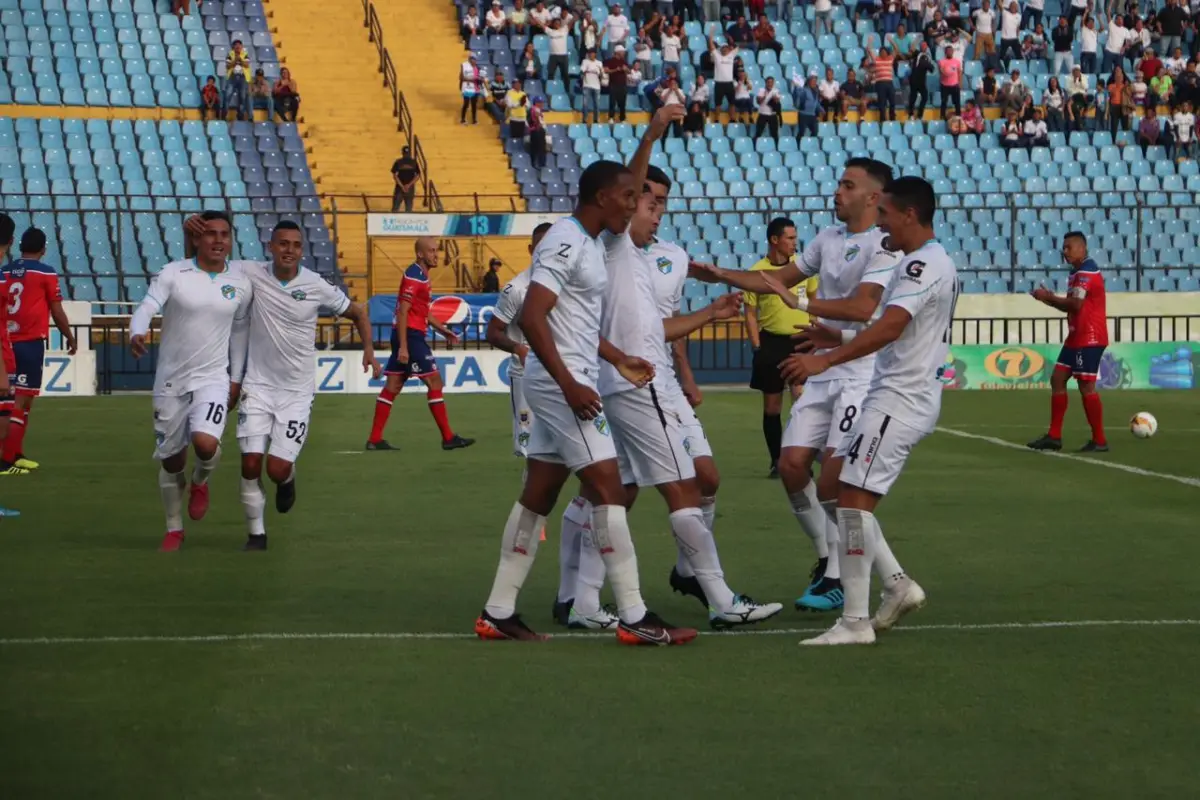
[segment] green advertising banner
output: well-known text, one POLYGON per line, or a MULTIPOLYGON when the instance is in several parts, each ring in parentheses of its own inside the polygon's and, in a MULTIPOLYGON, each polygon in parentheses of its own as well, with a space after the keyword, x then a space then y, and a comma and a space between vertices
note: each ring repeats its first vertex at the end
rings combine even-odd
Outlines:
MULTIPOLYGON (((1061 345, 1040 344, 1024 345, 952 345, 953 377, 946 375, 947 388, 974 390, 1047 389, 1061 345)), ((1200 369, 1200 342, 1159 342, 1155 343, 1118 343, 1110 345, 1104 353, 1097 385, 1104 389, 1196 389, 1196 374, 1200 369)))

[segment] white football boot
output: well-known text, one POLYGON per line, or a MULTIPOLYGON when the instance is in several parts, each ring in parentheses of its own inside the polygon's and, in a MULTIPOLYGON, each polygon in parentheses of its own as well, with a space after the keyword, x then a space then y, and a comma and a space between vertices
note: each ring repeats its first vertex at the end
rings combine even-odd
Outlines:
POLYGON ((581 614, 572 607, 569 613, 567 625, 568 629, 583 630, 603 630, 615 628, 619 622, 619 617, 608 609, 603 608, 592 614, 581 614))
POLYGON ((757 603, 745 595, 736 595, 731 606, 722 612, 710 607, 710 626, 715 630, 727 629, 739 626, 753 624, 771 618, 780 612, 783 607, 781 603, 757 603))
POLYGON ((871 623, 875 631, 886 631, 892 628, 903 616, 924 606, 927 597, 920 585, 910 578, 905 577, 890 589, 885 589, 881 594, 882 601, 871 623))
POLYGON ((876 640, 875 632, 869 620, 855 620, 851 621, 840 617, 831 628, 818 636, 801 641, 800 645, 809 646, 852 645, 865 645, 874 644, 876 640))

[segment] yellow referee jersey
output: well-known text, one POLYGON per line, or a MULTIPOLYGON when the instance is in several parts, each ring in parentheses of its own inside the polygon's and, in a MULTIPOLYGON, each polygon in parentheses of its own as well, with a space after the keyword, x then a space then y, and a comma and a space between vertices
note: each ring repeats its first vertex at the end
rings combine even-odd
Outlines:
MULTIPOLYGON (((779 297, 773 293, 760 295, 747 293, 744 298, 745 305, 756 309, 759 329, 778 335, 790 335, 797 332, 797 327, 808 324, 811 316, 806 312, 792 309, 779 297)), ((815 276, 796 285, 792 290, 798 297, 814 297, 819 280, 815 276)), ((765 257, 751 267, 752 271, 781 269, 765 257)))

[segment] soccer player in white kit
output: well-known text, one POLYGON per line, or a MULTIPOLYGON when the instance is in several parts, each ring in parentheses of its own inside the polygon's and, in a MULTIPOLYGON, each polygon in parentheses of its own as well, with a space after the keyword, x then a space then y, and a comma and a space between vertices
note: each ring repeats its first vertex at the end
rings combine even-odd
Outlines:
MULTIPOLYGON (((853 337, 874 315, 901 255, 886 244, 884 232, 876 225, 880 195, 892 176, 892 168, 871 158, 848 159, 834 197, 835 214, 840 223, 821 230, 805 248, 798 262, 776 271, 745 272, 721 271, 720 278, 731 285, 758 293, 774 291, 788 304, 821 319, 838 334, 838 343, 853 337), (786 289, 819 274, 816 299, 800 298, 786 289)), ((836 498, 838 493, 837 474, 827 466, 837 446, 856 421, 875 365, 873 354, 809 378, 802 397, 793 405, 783 438, 779 470, 794 515, 814 546, 818 559, 805 593, 794 602, 797 609, 827 612, 842 607, 843 593, 837 556, 836 498), (823 451, 820 483, 812 479, 813 463, 823 451)))
POLYGON ((190 518, 200 520, 208 509, 208 479, 219 463, 221 437, 233 391, 229 375, 230 351, 244 350, 253 288, 244 273, 244 262, 226 260, 231 248, 231 222, 223 212, 211 211, 200 215, 204 226, 194 259, 168 263, 155 277, 131 320, 131 350, 136 359, 147 353, 146 341, 153 316, 162 314, 153 398, 156 447, 154 457, 161 462, 158 481, 168 529, 159 550, 166 552, 179 551, 184 541, 182 514, 183 490, 188 481, 184 473, 189 442, 197 455, 192 473, 188 509, 190 518))
POLYGON ((310 416, 315 394, 315 338, 320 307, 353 321, 363 346, 362 367, 377 379, 382 370, 375 356, 368 314, 364 306, 352 303, 348 296, 312 270, 299 266, 303 253, 303 235, 297 223, 284 220, 276 225, 268 246, 273 262, 247 262, 243 268, 253 290, 247 349, 231 353, 231 377, 235 392, 240 388, 237 435, 242 454, 241 498, 249 533, 244 551, 266 550, 268 541, 263 518, 265 499, 261 478, 265 453, 267 477, 276 485, 275 505, 278 513, 287 513, 296 501, 295 464, 309 433, 310 416))
MULTIPOLYGON (((531 568, 538 545, 538 535, 572 471, 597 494, 598 504, 593 512, 592 541, 604 561, 619 609, 618 641, 628 644, 680 644, 696 638, 696 630, 672 627, 646 608, 641 596, 634 548, 626 519, 625 498, 612 435, 596 387, 599 370, 603 300, 607 274, 600 234, 625 232, 637 205, 644 175, 635 177, 627 167, 608 160, 589 165, 580 178, 577 209, 571 216, 555 223, 535 251, 530 284, 519 321, 533 353, 526 362, 525 387, 533 415, 524 488, 506 523, 498 569, 489 598, 475 625, 475 634, 484 639, 542 640, 515 613, 516 598, 531 568)), ((603 355, 637 386, 653 377, 653 367, 643 359, 628 356, 609 345, 603 355)), ((667 108, 657 113, 646 136, 658 139, 681 110, 667 108)))
MULTIPOLYGON (((665 210, 671 180, 659 169, 649 165, 653 142, 645 139, 630 165, 635 175, 646 174, 642 196, 628 231, 619 235, 604 235, 608 275, 601 332, 605 339, 623 352, 648 359, 655 366, 655 377, 646 387, 635 387, 607 364, 601 364, 599 388, 616 443, 622 481, 628 489, 628 503, 631 507, 639 487, 656 487, 668 506, 669 523, 686 570, 701 587, 712 628, 725 628, 762 621, 780 612, 781 604, 758 604, 749 597, 734 593, 725 581, 711 526, 701 508, 702 496, 677 405, 686 405, 674 376, 670 340, 680 338, 710 322, 739 315, 741 295, 726 295, 702 311, 662 318, 650 271, 658 271, 658 260, 666 255, 652 255, 655 233, 665 210)), ((582 571, 570 619, 582 621, 586 627, 606 627, 608 614, 599 606, 601 581, 590 583, 582 571)), ((583 498, 594 504, 595 499, 590 487, 584 487, 583 498)), ((667 253, 662 242, 656 252, 667 253)))
POLYGON ((827 352, 791 356, 780 370, 789 382, 817 376, 837 366, 878 352, 872 379, 860 413, 835 453, 840 483, 837 508, 841 568, 845 599, 843 615, 826 633, 803 642, 807 645, 871 644, 877 632, 889 629, 905 614, 925 604, 925 592, 903 570, 887 543, 873 512, 899 476, 913 447, 936 427, 947 368, 951 330, 958 290, 957 269, 942 246, 932 237, 936 198, 931 184, 915 176, 893 180, 884 191, 879 208, 879 225, 904 254, 882 299, 883 315, 851 340, 827 352), (873 566, 883 584, 883 599, 873 619, 869 617, 870 574, 873 566))

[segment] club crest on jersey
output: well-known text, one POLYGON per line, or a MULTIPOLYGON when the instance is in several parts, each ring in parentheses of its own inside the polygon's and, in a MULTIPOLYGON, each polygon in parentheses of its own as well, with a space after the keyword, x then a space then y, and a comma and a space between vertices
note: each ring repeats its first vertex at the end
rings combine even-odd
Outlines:
POLYGON ((11 277, 19 279, 24 277, 26 272, 25 268, 22 266, 11 266, 9 272, 11 277))
POLYGON ((530 422, 530 413, 527 411, 521 411, 518 415, 519 423, 522 425, 528 425, 530 422))
POLYGON ((673 268, 673 263, 668 257, 659 257, 656 261, 656 265, 661 274, 665 275, 670 274, 673 268))
POLYGON ((299 301, 303 301, 307 299, 307 295, 304 291, 300 289, 296 289, 291 292, 290 295, 294 300, 299 301))
POLYGON ((683 444, 684 448, 687 455, 692 456, 692 441, 691 437, 684 437, 683 444))
POLYGON ((236 288, 230 285, 223 285, 221 288, 221 292, 223 297, 229 300, 234 300, 236 297, 236 288))
POLYGON ((851 246, 845 251, 844 258, 847 263, 851 262, 858 256, 861 251, 861 247, 857 244, 851 246))
POLYGON ((605 417, 602 415, 597 417, 592 421, 596 429, 601 435, 608 436, 609 434, 609 429, 607 421, 605 417))

